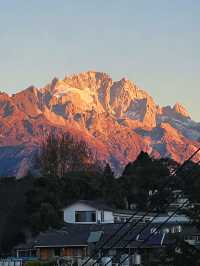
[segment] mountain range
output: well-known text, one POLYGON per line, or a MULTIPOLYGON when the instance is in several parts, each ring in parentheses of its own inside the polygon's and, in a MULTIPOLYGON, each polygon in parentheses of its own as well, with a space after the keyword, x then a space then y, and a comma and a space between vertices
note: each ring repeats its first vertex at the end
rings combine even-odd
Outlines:
MULTIPOLYGON (((49 132, 57 133, 62 132, 68 132, 74 136, 85 140, 92 149, 96 152, 99 159, 109 162, 113 169, 119 173, 128 162, 135 160, 141 150, 145 151, 155 158, 166 157, 172 158, 178 162, 182 162, 194 152, 200 144, 200 124, 192 120, 189 113, 181 104, 177 103, 173 106, 168 106, 162 107, 155 103, 154 99, 145 91, 141 89, 133 82, 124 78, 118 81, 113 81, 111 77, 105 73, 89 71, 75 75, 67 76, 62 80, 55 78, 48 84, 42 88, 38 88, 31 86, 13 95, 9 95, 4 92, 0 92, 0 176, 15 176, 19 177, 23 176, 30 170, 34 171, 34 158, 42 142, 49 132)), ((197 155, 194 159, 200 161, 200 155, 197 155)))

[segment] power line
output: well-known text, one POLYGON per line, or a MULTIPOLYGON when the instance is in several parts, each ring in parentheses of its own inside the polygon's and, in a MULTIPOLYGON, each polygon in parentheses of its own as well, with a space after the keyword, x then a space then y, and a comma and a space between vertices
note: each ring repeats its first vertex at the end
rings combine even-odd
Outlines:
MULTIPOLYGON (((91 259, 101 251, 103 247, 117 235, 127 224, 129 224, 134 217, 136 215, 140 212, 138 211, 137 211, 124 223, 121 226, 118 230, 105 241, 104 242, 95 252, 92 256, 87 259, 82 265, 83 266, 87 264, 91 259)), ((178 167, 174 173, 170 176, 170 180, 172 176, 176 174, 181 170, 182 170, 187 163, 200 151, 200 148, 196 150, 182 165, 178 167)), ((136 226, 139 222, 143 221, 143 220, 146 216, 147 215, 154 210, 155 207, 154 207, 149 210, 151 211, 147 211, 138 221, 133 224, 133 226, 136 226)), ((162 188, 161 189, 161 190, 165 188, 168 183, 167 181, 162 188)))
MULTIPOLYGON (((200 146, 187 160, 185 160, 183 164, 179 167, 178 171, 180 171, 184 166, 196 156, 196 154, 198 154, 200 150, 200 146)), ((175 171, 175 175, 177 172, 177 171, 175 171)))
MULTIPOLYGON (((105 241, 104 242, 95 252, 95 253, 86 260, 82 265, 83 266, 87 264, 93 257, 99 253, 106 244, 110 241, 130 222, 132 223, 131 221, 134 217, 136 215, 140 212, 138 211, 137 211, 123 224, 122 225, 118 230, 105 241)), ((170 181, 172 176, 173 176, 183 169, 188 162, 192 160, 192 159, 200 150, 200 148, 198 148, 187 160, 174 171, 170 177, 170 181)), ((155 207, 154 207, 149 210, 151 211, 148 211, 136 222, 132 225, 131 229, 136 226, 139 222, 143 221, 143 220, 146 216, 147 215, 154 210, 155 207)), ((168 184, 168 183, 167 181, 161 189, 161 192, 168 184)), ((103 257, 101 257, 92 265, 94 265, 103 257)), ((131 230, 129 230, 125 233, 127 233, 131 230)), ((179 196, 181 195, 177 195, 177 197, 179 196)), ((180 192, 179 194, 181 194, 180 192)))
MULTIPOLYGON (((176 209, 168 218, 155 229, 154 233, 156 232, 172 218, 173 216, 187 204, 187 205, 189 204, 188 200, 182 204, 181 205, 181 206, 176 209)), ((158 215, 157 213, 150 222, 145 226, 143 228, 139 233, 139 234, 145 230, 155 219, 158 215)), ((187 164, 185 163, 189 161, 200 151, 200 147, 187 161, 183 163, 182 167, 183 167, 187 164)), ((135 237, 134 237, 126 243, 122 248, 122 249, 126 248, 129 244, 135 240, 135 237)), ((142 242, 142 244, 137 248, 139 248, 145 243, 152 237, 151 234, 142 242)), ((105 266, 110 263, 113 259, 112 257, 104 266, 105 266)), ((121 265, 129 256, 122 260, 119 265, 121 265)), ((178 198, 181 193, 180 193, 177 196, 178 198)))
MULTIPOLYGON (((129 233, 131 232, 134 227, 139 223, 137 221, 136 223, 132 225, 132 226, 128 228, 128 230, 115 241, 109 248, 110 249, 111 249, 120 241, 129 233)), ((140 234, 147 228, 148 228, 151 223, 158 217, 159 217, 160 213, 158 213, 160 212, 156 213, 152 219, 143 226, 143 228, 136 234, 140 234)), ((101 260, 102 256, 98 258, 94 264, 91 265, 93 266, 101 260)), ((168 206, 172 203, 174 202, 174 198, 172 201, 167 203, 167 207, 168 206)), ((175 200, 179 198, 179 196, 178 194, 175 198, 175 200)))
MULTIPOLYGON (((130 220, 131 222, 132 217, 136 215, 137 215, 138 211, 137 211, 129 218, 128 219, 128 220, 120 226, 121 227, 117 229, 109 238, 105 240, 103 244, 99 247, 97 251, 95 251, 95 253, 85 261, 82 265, 83 266, 87 264, 94 256, 98 254, 100 250, 102 250, 103 247, 117 235, 125 226, 125 225, 129 223, 130 220)), ((98 261, 94 262, 97 263, 97 262, 98 261)))
MULTIPOLYGON (((182 202, 181 206, 176 209, 170 216, 155 229, 153 233, 148 235, 137 248, 138 249, 142 247, 150 238, 151 240, 152 235, 154 234, 166 224, 174 215, 184 207, 186 207, 185 205, 187 204, 188 206, 189 202, 188 201, 183 203, 182 202)), ((128 241, 124 247, 121 248, 124 248, 132 242, 134 241, 134 238, 132 238, 132 239, 128 241)), ((129 254, 126 258, 121 261, 120 261, 119 265, 121 265, 129 256, 129 254)), ((113 260, 109 261, 103 266, 105 266, 110 262, 113 260)))

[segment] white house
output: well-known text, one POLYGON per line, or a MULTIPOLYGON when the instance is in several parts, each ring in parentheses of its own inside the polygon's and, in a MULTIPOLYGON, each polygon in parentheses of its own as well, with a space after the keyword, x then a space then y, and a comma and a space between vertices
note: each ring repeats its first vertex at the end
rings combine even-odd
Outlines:
POLYGON ((126 222, 131 216, 132 218, 132 222, 133 220, 138 221, 136 220, 141 220, 141 222, 146 222, 152 219, 152 214, 148 215, 143 219, 140 218, 145 214, 143 213, 138 213, 132 217, 135 212, 136 211, 130 210, 115 210, 103 203, 98 201, 80 200, 70 204, 63 209, 64 215, 64 221, 68 223, 75 223, 79 224, 86 223, 84 224, 99 223, 119 223, 126 222))
POLYGON ((64 215, 64 221, 68 223, 78 223, 76 224, 83 223, 87 224, 96 223, 114 223, 114 219, 113 210, 109 207, 106 205, 102 203, 97 201, 79 200, 69 205, 63 209, 64 215))
POLYGON ((141 222, 145 223, 153 220, 153 224, 159 224, 167 221, 167 224, 175 224, 176 226, 184 224, 188 224, 190 221, 185 215, 177 214, 169 219, 170 213, 160 214, 158 217, 156 213, 149 213, 147 214, 143 212, 139 212, 132 210, 119 210, 113 209, 105 204, 98 201, 80 200, 70 204, 63 209, 64 216, 64 220, 66 223, 81 224, 112 223, 120 223, 128 221, 133 222, 141 222))

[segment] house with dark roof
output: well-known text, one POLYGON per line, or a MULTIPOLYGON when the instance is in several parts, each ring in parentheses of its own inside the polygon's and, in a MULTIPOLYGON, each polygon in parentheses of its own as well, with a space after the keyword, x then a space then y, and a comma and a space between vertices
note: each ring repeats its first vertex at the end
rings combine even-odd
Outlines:
POLYGON ((150 213, 146 215, 142 212, 137 212, 133 210, 116 210, 99 201, 80 200, 70 204, 63 209, 64 214, 65 226, 60 230, 51 230, 41 233, 33 240, 26 245, 16 247, 16 253, 18 257, 34 254, 42 260, 47 260, 53 258, 60 258, 83 261, 106 242, 100 254, 106 257, 115 256, 116 262, 120 260, 120 256, 126 254, 137 254, 143 257, 147 258, 154 253, 173 243, 171 236, 172 234, 183 233, 187 227, 188 233, 182 237, 185 241, 196 244, 200 244, 200 235, 197 231, 191 234, 191 223, 184 215, 178 214, 170 218, 170 213, 160 214, 155 219, 155 213, 150 213), (128 220, 130 221, 123 225, 123 229, 111 241, 107 241, 118 229, 122 227, 122 224, 128 220), (116 240, 132 227, 129 233, 119 241, 116 240), (151 236, 144 244, 143 241, 148 237, 151 236), (162 225, 165 220, 169 220, 166 224, 162 225), (145 226, 145 230, 141 231, 145 226), (125 249, 123 247, 128 244, 125 249))
MULTIPOLYGON (((106 241, 123 225, 119 223, 115 224, 107 223, 109 224, 67 224, 60 230, 51 230, 40 234, 34 239, 32 247, 28 249, 35 250, 37 257, 43 260, 48 260, 56 257, 76 260, 78 259, 83 261, 86 258, 94 254, 94 251, 101 247, 103 243, 106 243, 101 253, 104 257, 111 256, 115 256, 116 261, 124 254, 134 254, 138 249, 141 255, 145 253, 146 257, 148 254, 165 247, 173 242, 172 241, 167 234, 161 232, 157 233, 151 231, 151 226, 147 227, 142 233, 143 224, 139 224, 132 229, 126 236, 119 241, 117 241, 130 227, 132 225, 128 224, 120 231, 120 233, 111 240, 113 241, 106 241), (150 235, 152 236, 147 240, 141 248, 142 242, 150 235), (123 247, 128 243, 127 248, 123 247)), ((20 254, 19 249, 17 251, 19 256, 20 254)))

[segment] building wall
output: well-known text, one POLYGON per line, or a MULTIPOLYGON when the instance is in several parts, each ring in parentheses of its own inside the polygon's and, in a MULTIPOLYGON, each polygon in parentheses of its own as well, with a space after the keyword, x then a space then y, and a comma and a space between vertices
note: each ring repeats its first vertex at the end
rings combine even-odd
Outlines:
POLYGON ((42 260, 47 260, 53 257, 54 255, 53 249, 51 248, 38 248, 37 251, 37 256, 42 260))
POLYGON ((114 223, 114 219, 112 211, 103 211, 104 213, 104 221, 102 222, 101 219, 101 214, 102 210, 95 209, 94 207, 87 205, 83 203, 79 203, 77 202, 67 207, 63 210, 64 214, 64 221, 68 223, 75 223, 75 212, 78 211, 95 211, 96 213, 96 222, 98 222, 98 221, 102 223, 114 223))
POLYGON ((42 260, 49 260, 55 257, 55 251, 56 249, 60 249, 60 256, 75 257, 80 257, 87 256, 87 247, 80 247, 76 246, 78 247, 59 247, 61 248, 53 247, 45 247, 37 248, 37 256, 42 260))
POLYGON ((97 221, 100 221, 100 223, 114 223, 114 219, 113 212, 109 211, 103 211, 104 213, 104 221, 101 221, 101 212, 99 209, 97 212, 97 221))
POLYGON ((65 256, 69 256, 76 257, 76 256, 80 257, 87 256, 87 248, 85 247, 65 247, 63 250, 63 254, 61 255, 65 256))
POLYGON ((95 211, 95 208, 92 207, 82 203, 75 203, 69 206, 64 209, 64 221, 70 223, 75 223, 75 212, 78 211, 95 211))

